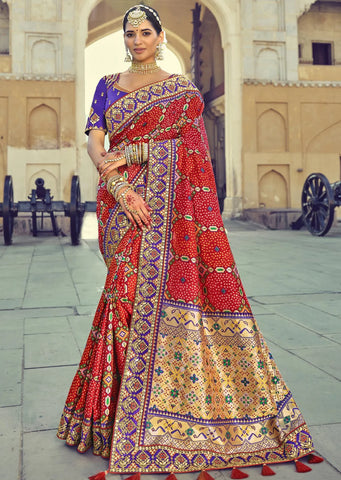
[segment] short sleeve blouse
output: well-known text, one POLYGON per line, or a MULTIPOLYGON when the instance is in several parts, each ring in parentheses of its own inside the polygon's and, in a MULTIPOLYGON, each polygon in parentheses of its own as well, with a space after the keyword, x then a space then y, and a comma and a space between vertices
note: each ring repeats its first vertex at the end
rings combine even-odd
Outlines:
POLYGON ((90 130, 94 129, 103 130, 106 134, 107 130, 105 116, 105 109, 107 93, 106 79, 104 76, 98 83, 95 92, 86 125, 85 132, 88 136, 90 130))

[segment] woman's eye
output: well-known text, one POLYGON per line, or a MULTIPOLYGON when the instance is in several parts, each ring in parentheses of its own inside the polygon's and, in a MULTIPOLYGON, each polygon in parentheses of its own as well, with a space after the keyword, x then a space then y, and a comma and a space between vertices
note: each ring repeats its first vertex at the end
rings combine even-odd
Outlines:
POLYGON ((149 36, 150 34, 150 32, 143 32, 144 37, 145 36, 149 36))

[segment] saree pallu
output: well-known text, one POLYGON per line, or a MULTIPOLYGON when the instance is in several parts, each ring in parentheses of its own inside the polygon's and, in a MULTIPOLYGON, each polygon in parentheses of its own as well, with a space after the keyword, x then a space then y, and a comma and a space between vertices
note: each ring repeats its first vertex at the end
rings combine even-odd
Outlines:
POLYGON ((144 141, 149 143, 149 159, 146 165, 121 168, 121 172, 153 209, 151 230, 134 230, 119 206, 100 183, 98 195, 98 211, 100 248, 108 268, 107 279, 81 363, 70 390, 61 420, 58 436, 83 452, 92 445, 95 453, 109 458, 110 473, 153 472, 182 472, 292 461, 313 451, 312 440, 304 420, 274 361, 254 319, 237 270, 220 213, 202 116, 203 101, 196 87, 183 76, 173 76, 168 79, 128 93, 111 105, 105 113, 111 148, 144 141))

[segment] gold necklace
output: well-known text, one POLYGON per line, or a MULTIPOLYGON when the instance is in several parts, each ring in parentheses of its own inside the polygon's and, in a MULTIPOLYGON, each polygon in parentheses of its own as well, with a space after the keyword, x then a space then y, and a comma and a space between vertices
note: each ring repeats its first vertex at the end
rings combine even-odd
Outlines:
POLYGON ((131 73, 144 74, 153 73, 161 69, 160 68, 156 63, 155 60, 153 63, 141 64, 143 63, 133 62, 128 70, 131 73))

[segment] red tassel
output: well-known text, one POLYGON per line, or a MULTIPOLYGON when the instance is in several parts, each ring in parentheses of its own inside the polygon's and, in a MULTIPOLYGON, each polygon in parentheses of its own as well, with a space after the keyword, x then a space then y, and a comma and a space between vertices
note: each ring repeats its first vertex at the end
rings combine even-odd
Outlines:
POLYGON ((324 460, 323 458, 314 454, 310 454, 308 458, 308 463, 312 464, 319 463, 323 462, 324 460))
POLYGON ((98 473, 95 475, 89 477, 88 476, 89 480, 105 480, 106 478, 106 474, 110 471, 106 470, 108 471, 103 471, 98 473))
POLYGON ((165 480, 177 480, 177 478, 174 473, 170 473, 166 478, 165 480))
POLYGON ((214 479, 207 471, 203 470, 204 471, 201 471, 197 479, 198 480, 214 480, 214 479))
POLYGON ((264 464, 262 470, 261 475, 266 476, 271 476, 276 474, 268 465, 264 464))
POLYGON ((308 466, 301 462, 297 460, 295 460, 296 471, 299 473, 305 473, 311 471, 312 469, 308 466))
POLYGON ((249 475, 245 473, 234 467, 232 470, 231 477, 231 479, 243 479, 249 477, 249 475))
POLYGON ((125 479, 126 480, 140 480, 140 473, 138 473, 140 472, 136 473, 125 479))

